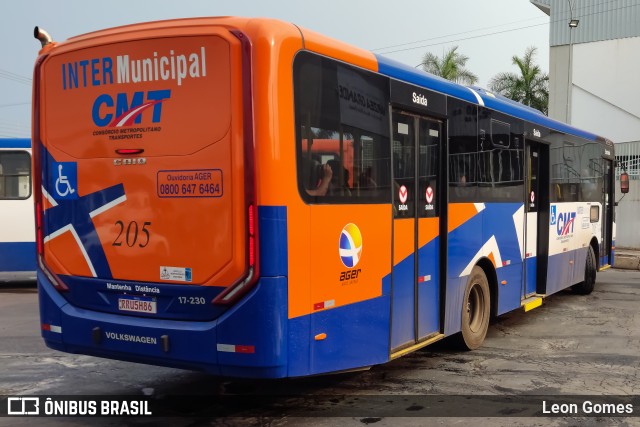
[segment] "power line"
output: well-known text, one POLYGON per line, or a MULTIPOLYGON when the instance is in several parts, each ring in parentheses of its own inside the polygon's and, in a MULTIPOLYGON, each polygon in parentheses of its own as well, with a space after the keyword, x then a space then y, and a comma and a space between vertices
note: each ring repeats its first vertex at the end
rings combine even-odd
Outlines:
MULTIPOLYGON (((526 29, 558 22, 565 22, 565 17, 554 21, 546 22, 541 24, 537 24, 489 33, 452 40, 407 48, 381 52, 381 54, 388 54, 434 46, 444 44, 451 43, 489 36, 526 29)), ((470 31, 451 34, 446 36, 442 36, 396 45, 393 46, 403 46, 418 43, 425 41, 434 40, 477 31, 481 31, 483 29, 477 29, 470 31)), ((624 6, 618 8, 595 12, 583 15, 576 14, 576 16, 581 18, 615 11, 632 7, 636 7, 640 5, 636 4, 624 6)), ((602 4, 617 3, 617 0, 611 0, 602 4)), ((575 10, 578 10, 590 8, 592 6, 584 6, 575 10)), ((497 28, 506 24, 486 28, 497 28)), ((373 50, 382 50, 387 48, 379 48, 373 50)))
POLYGON ((12 107, 16 106, 29 105, 32 103, 30 102, 20 102, 22 103, 18 103, 4 104, 0 105, 0 108, 12 107))
POLYGON ((448 43, 452 43, 462 41, 478 38, 486 37, 494 35, 499 34, 516 31, 540 26, 545 25, 550 25, 546 21, 545 23, 532 25, 513 29, 499 31, 491 33, 484 34, 473 36, 452 40, 424 45, 408 48, 394 50, 382 52, 379 53, 383 54, 387 54, 394 53, 411 50, 434 46, 448 43))
POLYGON ((3 78, 12 81, 30 86, 32 83, 32 79, 10 72, 6 70, 0 69, 0 78, 3 78))
POLYGON ((485 27, 467 31, 449 34, 447 35, 434 37, 426 39, 419 40, 411 42, 392 45, 380 48, 372 49, 372 51, 384 50, 403 46, 435 40, 439 39, 471 33, 478 31, 486 30, 499 27, 515 24, 517 23, 530 21, 540 19, 547 19, 544 17, 538 17, 536 18, 529 18, 498 25, 499 26, 493 26, 485 27))

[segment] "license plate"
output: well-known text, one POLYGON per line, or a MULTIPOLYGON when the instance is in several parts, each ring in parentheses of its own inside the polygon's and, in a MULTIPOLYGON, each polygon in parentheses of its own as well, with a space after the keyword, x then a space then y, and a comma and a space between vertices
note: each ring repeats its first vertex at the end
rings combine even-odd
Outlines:
POLYGON ((153 314, 157 313, 157 302, 151 298, 139 297, 120 297, 118 300, 118 309, 121 311, 125 311, 143 313, 153 314))

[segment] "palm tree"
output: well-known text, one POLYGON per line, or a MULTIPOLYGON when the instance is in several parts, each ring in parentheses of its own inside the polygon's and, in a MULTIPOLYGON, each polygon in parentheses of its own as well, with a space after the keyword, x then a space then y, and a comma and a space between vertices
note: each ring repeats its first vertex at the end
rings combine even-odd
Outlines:
POLYGON ((548 74, 542 72, 539 66, 534 63, 533 58, 537 49, 534 47, 528 47, 525 52, 524 57, 513 56, 512 61, 519 69, 520 73, 502 72, 493 77, 489 83, 489 88, 493 91, 498 93, 506 97, 537 109, 547 115, 548 109, 549 90, 548 85, 549 79, 548 74))
POLYGON ((429 52, 424 55, 423 60, 421 64, 424 70, 432 74, 434 74, 454 82, 469 85, 473 85, 478 81, 478 77, 470 71, 464 68, 469 58, 466 56, 456 52, 458 46, 454 46, 443 54, 442 59, 429 52))

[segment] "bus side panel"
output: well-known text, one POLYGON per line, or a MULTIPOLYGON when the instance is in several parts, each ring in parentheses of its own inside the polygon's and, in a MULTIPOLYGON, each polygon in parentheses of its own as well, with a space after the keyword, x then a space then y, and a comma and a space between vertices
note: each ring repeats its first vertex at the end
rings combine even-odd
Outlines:
MULTIPOLYGON (((551 204, 550 211, 549 240, 549 258, 546 294, 550 295, 584 280, 586 258, 592 237, 601 235, 601 217, 599 222, 590 223, 590 211, 591 205, 600 205, 596 203, 582 202, 580 203, 563 203, 551 204)), ((598 206, 601 212, 602 206, 598 206)))
MULTIPOLYGON (((36 251, 34 242, 0 242, 0 272, 25 272, 30 271, 32 272, 36 270, 36 251)), ((23 201, 27 203, 31 204, 31 202, 23 201)))
POLYGON ((311 344, 311 374, 315 374, 350 369, 383 363, 389 360, 389 294, 380 297, 317 313, 313 315, 311 335, 326 334, 326 339, 314 339, 311 344))

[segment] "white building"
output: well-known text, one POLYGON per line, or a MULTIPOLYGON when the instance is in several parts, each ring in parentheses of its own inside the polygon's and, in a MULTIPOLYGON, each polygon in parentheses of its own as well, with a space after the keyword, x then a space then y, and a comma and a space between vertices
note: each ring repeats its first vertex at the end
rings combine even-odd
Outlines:
MULTIPOLYGON (((616 154, 623 155, 627 169, 632 179, 630 192, 616 209, 617 235, 616 246, 640 248, 640 128, 640 39, 640 0, 529 0, 550 17, 549 100, 549 116, 623 144, 617 147, 616 154)), ((620 199, 619 191, 616 200, 620 199)))

